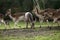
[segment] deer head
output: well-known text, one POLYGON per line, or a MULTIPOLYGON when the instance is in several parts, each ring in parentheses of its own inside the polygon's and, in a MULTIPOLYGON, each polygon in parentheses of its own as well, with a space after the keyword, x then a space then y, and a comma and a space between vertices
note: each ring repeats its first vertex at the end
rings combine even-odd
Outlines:
POLYGON ((8 9, 6 12, 6 16, 9 15, 11 15, 11 9, 8 9))
POLYGON ((32 11, 32 13, 37 13, 36 7, 34 7, 32 11))

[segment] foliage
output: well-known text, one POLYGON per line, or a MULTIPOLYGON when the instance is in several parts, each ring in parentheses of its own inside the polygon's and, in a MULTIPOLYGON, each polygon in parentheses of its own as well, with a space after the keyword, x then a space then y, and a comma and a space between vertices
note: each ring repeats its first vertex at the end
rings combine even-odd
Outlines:
POLYGON ((8 8, 12 8, 13 12, 16 11, 28 11, 32 10, 33 6, 32 8, 33 4, 33 1, 31 0, 27 1, 29 0, 0 0, 0 9, 1 7, 0 12, 1 13, 5 14, 5 12, 8 8))
MULTIPOLYGON (((5 13, 5 12, 8 8, 12 8, 14 12, 15 11, 31 11, 33 8, 33 4, 34 6, 33 1, 34 0, 0 0, 0 13, 6 14, 5 13)), ((56 8, 54 9, 60 8, 60 0, 38 0, 39 5, 41 9, 50 8, 48 7, 52 8, 56 8)))

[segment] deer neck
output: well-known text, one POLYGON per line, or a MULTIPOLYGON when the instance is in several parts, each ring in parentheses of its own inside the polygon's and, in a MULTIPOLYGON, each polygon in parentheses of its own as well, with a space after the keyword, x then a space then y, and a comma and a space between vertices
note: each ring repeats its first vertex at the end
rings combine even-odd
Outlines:
POLYGON ((9 17, 13 20, 15 19, 10 13, 9 17))
POLYGON ((42 16, 38 11, 33 12, 35 13, 35 15, 39 17, 42 16))
POLYGON ((38 9, 37 8, 36 6, 32 11, 34 14, 35 12, 35 15, 39 17, 40 15, 41 17, 41 15, 38 9))

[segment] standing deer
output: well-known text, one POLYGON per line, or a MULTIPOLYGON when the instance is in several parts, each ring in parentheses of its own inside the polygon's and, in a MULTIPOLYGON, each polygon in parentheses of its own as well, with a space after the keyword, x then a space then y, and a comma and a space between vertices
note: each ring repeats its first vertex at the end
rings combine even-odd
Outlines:
POLYGON ((41 26, 41 24, 45 19, 47 22, 48 25, 48 21, 47 16, 46 18, 44 12, 45 14, 45 10, 41 10, 39 5, 38 0, 33 0, 34 4, 34 6, 33 13, 34 11, 36 15, 39 19, 40 23, 40 28, 41 26))
POLYGON ((38 12, 38 11, 37 7, 33 7, 35 8, 31 11, 34 13, 35 13, 35 15, 39 18, 40 26, 41 28, 41 24, 44 20, 44 13, 43 15, 44 11, 43 9, 41 12, 38 12))
POLYGON ((34 26, 33 16, 30 12, 26 12, 16 13, 12 15, 11 13, 11 9, 8 9, 6 15, 7 15, 13 20, 14 24, 14 28, 16 28, 18 22, 22 20, 24 20, 26 23, 26 28, 28 28, 28 23, 30 20, 31 26, 32 29, 34 26))
POLYGON ((8 22, 4 20, 4 17, 6 17, 2 14, 0 14, 0 26, 2 22, 5 26, 6 29, 7 27, 8 23, 7 25, 8 22))
MULTIPOLYGON (((47 17, 53 19, 53 23, 57 22, 57 21, 60 17, 60 9, 54 10, 56 9, 47 9, 46 12, 47 17)), ((58 25, 59 27, 59 24, 58 25)))

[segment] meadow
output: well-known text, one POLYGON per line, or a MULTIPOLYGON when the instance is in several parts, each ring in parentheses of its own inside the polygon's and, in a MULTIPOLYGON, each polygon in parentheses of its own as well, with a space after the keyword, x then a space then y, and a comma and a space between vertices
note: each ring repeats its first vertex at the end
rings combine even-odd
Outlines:
MULTIPOLYGON (((40 27, 41 24, 41 27, 48 27, 48 25, 49 25, 50 27, 52 26, 52 27, 58 26, 58 24, 56 23, 49 22, 49 24, 47 24, 47 22, 39 23, 39 21, 35 22, 35 27, 40 27)), ((25 22, 21 21, 17 24, 17 28, 26 28, 26 25, 25 22)), ((14 23, 12 21, 9 22, 9 26, 7 25, 8 29, 12 29, 12 28, 15 28, 13 27, 14 26, 14 23), (10 27, 9 27, 10 26, 10 27)), ((0 29, 5 29, 4 24, 2 24, 0 25, 0 29)), ((29 23, 28 28, 30 28, 30 23, 29 23)), ((60 22, 59 22, 59 26, 60 26, 60 22)))
MULTIPOLYGON (((53 24, 51 21, 49 24, 50 27, 52 27, 52 29, 47 28, 48 26, 46 22, 42 23, 41 24, 42 27, 40 29, 39 24, 40 26, 39 22, 36 22, 35 25, 35 29, 22 29, 27 27, 25 27, 25 23, 23 22, 19 22, 18 25, 17 29, 13 29, 13 24, 15 23, 11 22, 10 23, 10 27, 7 28, 9 29, 5 29, 4 24, 0 25, 0 40, 60 40, 60 27, 58 28, 57 26, 59 25, 56 23, 53 24), (18 27, 19 27, 19 28, 18 29, 18 27)), ((29 23, 29 28, 30 28, 30 24, 29 23)))

